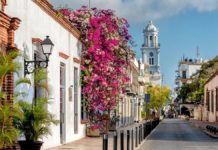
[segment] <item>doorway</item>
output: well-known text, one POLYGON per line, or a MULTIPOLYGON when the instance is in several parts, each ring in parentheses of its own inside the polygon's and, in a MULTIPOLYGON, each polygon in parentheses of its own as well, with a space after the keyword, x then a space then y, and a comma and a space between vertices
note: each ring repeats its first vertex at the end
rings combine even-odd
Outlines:
POLYGON ((65 105, 66 93, 65 95, 66 91, 66 76, 65 78, 66 74, 66 67, 64 63, 61 63, 60 66, 60 140, 61 144, 64 144, 65 142, 65 105))

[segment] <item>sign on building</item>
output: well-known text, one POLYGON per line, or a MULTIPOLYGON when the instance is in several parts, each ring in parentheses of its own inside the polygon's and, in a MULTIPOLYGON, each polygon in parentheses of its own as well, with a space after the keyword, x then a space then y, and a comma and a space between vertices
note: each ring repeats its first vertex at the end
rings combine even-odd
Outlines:
POLYGON ((144 102, 146 102, 146 103, 150 102, 150 94, 145 94, 144 98, 144 102))

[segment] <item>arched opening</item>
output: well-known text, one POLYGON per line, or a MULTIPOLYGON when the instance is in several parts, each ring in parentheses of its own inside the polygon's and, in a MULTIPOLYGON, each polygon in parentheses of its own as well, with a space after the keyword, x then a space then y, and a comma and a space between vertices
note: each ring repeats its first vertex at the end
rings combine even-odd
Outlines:
POLYGON ((188 108, 184 106, 181 108, 181 115, 185 115, 190 117, 190 112, 188 108))
POLYGON ((149 55, 149 65, 154 65, 154 56, 153 52, 150 52, 149 55))

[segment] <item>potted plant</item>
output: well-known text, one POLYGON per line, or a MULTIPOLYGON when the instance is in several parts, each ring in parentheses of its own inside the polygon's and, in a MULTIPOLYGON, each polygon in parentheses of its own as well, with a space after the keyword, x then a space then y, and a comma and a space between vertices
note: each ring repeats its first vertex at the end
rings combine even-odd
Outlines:
POLYGON ((20 111, 18 103, 16 102, 13 103, 5 101, 5 95, 4 93, 0 91, 0 149, 11 149, 14 145, 17 139, 19 134, 18 135, 18 131, 13 125, 13 118, 11 117, 15 117, 21 119, 22 119, 22 112, 20 111))
MULTIPOLYGON (((55 120, 55 116, 49 112, 46 108, 46 106, 48 103, 48 94, 45 94, 40 97, 33 99, 32 103, 22 100, 19 101, 19 104, 24 115, 25 116, 21 119, 19 118, 15 118, 14 121, 16 127, 21 133, 21 134, 25 136, 25 140, 19 141, 18 141, 22 150, 30 150, 28 149, 35 150, 40 150, 41 147, 43 143, 40 139, 45 136, 49 134, 51 134, 50 127, 48 127, 52 124, 57 124, 58 122, 59 121, 55 120)), ((39 69, 40 70, 36 70, 34 78, 34 84, 31 84, 31 81, 28 79, 22 79, 17 81, 17 85, 24 83, 31 85, 34 85, 34 88, 40 87, 44 89, 48 92, 47 78, 45 70, 39 69)))

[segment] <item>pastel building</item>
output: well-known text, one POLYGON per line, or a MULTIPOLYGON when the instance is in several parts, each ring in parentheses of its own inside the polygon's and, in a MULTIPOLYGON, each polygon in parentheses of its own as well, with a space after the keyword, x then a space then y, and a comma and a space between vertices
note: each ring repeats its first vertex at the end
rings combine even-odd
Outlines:
POLYGON ((218 70, 216 73, 211 76, 211 77, 206 83, 204 87, 204 103, 203 120, 211 122, 218 122, 218 70))

